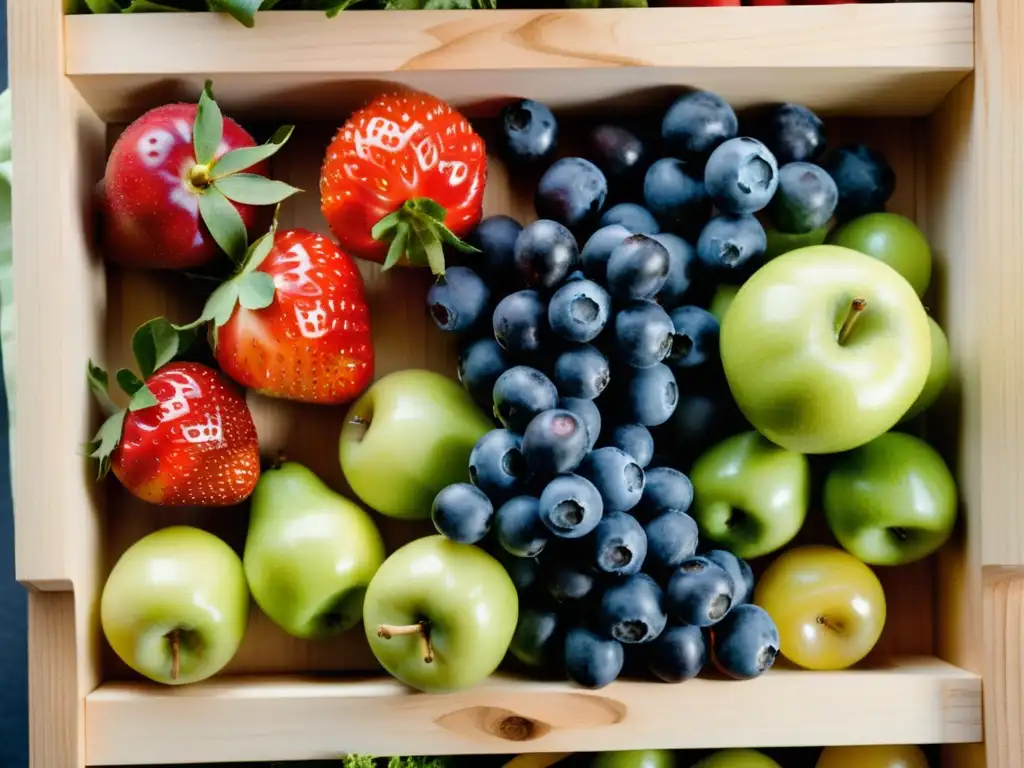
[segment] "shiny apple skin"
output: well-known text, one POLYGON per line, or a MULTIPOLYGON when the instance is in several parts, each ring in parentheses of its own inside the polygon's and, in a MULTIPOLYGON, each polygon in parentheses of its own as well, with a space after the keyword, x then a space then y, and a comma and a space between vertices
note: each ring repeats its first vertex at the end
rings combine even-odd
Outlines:
POLYGON ((848 668, 862 659, 872 650, 882 633, 886 618, 886 601, 882 585, 869 567, 842 549, 811 544, 786 551, 767 568, 756 587, 754 602, 770 614, 779 629, 782 654, 795 665, 814 670, 839 670, 848 668))
POLYGON ((933 318, 929 318, 932 345, 931 364, 925 386, 915 402, 904 416, 900 423, 909 421, 932 407, 943 393, 948 383, 951 371, 950 364, 950 349, 948 339, 944 331, 933 318))
POLYGON ((815 768, 929 768, 927 757, 919 747, 910 745, 880 745, 876 746, 859 746, 829 747, 824 749, 815 768))

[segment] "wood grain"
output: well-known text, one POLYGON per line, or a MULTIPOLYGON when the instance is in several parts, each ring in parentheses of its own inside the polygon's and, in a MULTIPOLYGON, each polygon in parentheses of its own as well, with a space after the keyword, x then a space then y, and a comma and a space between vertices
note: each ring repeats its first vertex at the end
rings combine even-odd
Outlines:
POLYGON ((29 593, 28 608, 29 714, 30 720, 29 743, 30 768, 77 768, 85 765, 84 703, 78 684, 78 667, 74 597, 72 592, 42 592, 34 590, 29 593))

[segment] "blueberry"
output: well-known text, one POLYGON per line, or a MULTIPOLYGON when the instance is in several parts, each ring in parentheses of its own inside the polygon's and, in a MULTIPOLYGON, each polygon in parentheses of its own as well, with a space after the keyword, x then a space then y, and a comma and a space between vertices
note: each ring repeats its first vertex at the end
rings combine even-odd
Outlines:
POLYGON ((615 447, 603 447, 589 453, 584 459, 578 471, 580 475, 591 481, 600 493, 603 501, 605 513, 629 511, 638 503, 642 495, 645 482, 644 471, 631 455, 615 447))
POLYGON ((601 599, 598 619, 602 630, 608 635, 623 643, 636 644, 650 642, 660 635, 667 623, 664 594, 656 582, 648 574, 638 573, 606 589, 601 599))
POLYGON ((519 557, 508 552, 502 546, 494 548, 492 553, 503 565, 518 592, 527 594, 540 581, 541 567, 536 557, 519 557))
POLYGON ((555 292, 548 305, 548 322, 553 332, 564 340, 584 343, 591 341, 600 335, 608 321, 611 309, 611 300, 606 290, 594 281, 586 279, 576 279, 568 282, 555 292))
POLYGON ((589 138, 589 155, 592 160, 605 174, 608 179, 613 180, 627 179, 638 174, 644 166, 647 154, 645 145, 635 134, 623 127, 605 124, 598 126, 591 131, 589 138))
POLYGON ((692 460, 729 435, 742 430, 743 419, 727 389, 717 389, 709 391, 702 391, 684 387, 681 392, 679 402, 671 418, 664 426, 660 435, 666 444, 675 446, 677 459, 692 460))
POLYGON ((839 148, 831 153, 823 165, 837 185, 838 192, 837 219, 844 221, 869 213, 884 211, 887 202, 895 190, 896 179, 893 170, 883 155, 863 145, 853 145, 839 148))
POLYGON ((682 95, 670 106, 663 119, 661 131, 664 148, 673 156, 687 161, 703 161, 721 143, 736 136, 738 128, 738 119, 732 108, 722 97, 708 91, 692 91, 682 95))
POLYGON ((754 588, 754 577, 751 569, 747 562, 726 550, 717 549, 706 552, 704 556, 721 566, 729 575, 733 583, 733 602, 735 606, 749 602, 754 588))
POLYGON ((650 237, 665 247, 669 255, 669 268, 667 277, 664 285, 654 298, 663 308, 670 309, 678 305, 689 288, 693 277, 693 265, 697 258, 695 248, 688 242, 675 234, 667 233, 658 233, 650 237))
POLYGON ((656 575, 660 575, 671 572, 685 560, 695 554, 698 544, 698 527, 695 521, 685 512, 670 510, 659 515, 645 525, 644 528, 648 543, 647 569, 656 575))
POLYGON ((700 233, 696 248, 697 256, 706 267, 720 273, 739 270, 761 258, 767 249, 767 237, 764 229, 758 219, 751 215, 732 216, 723 214, 712 218, 700 233))
POLYGON ((457 371, 458 379, 466 390, 480 407, 489 410, 492 403, 494 382, 510 365, 500 345, 492 338, 484 338, 473 341, 463 348, 459 355, 457 371))
POLYGON ((735 607, 712 631, 712 643, 711 656, 717 668, 723 673, 735 679, 743 680, 758 677, 772 666, 780 651, 780 637, 777 627, 767 612, 755 605, 748 604, 735 607))
POLYGON ((446 269, 444 274, 430 288, 427 295, 427 303, 431 317, 440 330, 459 333, 470 329, 485 315, 490 303, 490 292, 482 278, 469 268, 454 266, 446 269))
POLYGON ((522 444, 522 452, 527 467, 534 476, 545 477, 572 472, 578 466, 588 451, 589 435, 586 426, 581 418, 568 410, 553 409, 538 414, 529 424, 524 433, 522 444))
POLYGON ((540 516, 542 521, 556 536, 569 539, 581 538, 594 530, 602 518, 603 512, 603 503, 599 492, 589 481, 577 475, 561 475, 552 480, 543 490, 540 497, 540 516))
POLYGON ((732 215, 751 214, 764 209, 772 199, 779 184, 779 170, 776 159, 764 144, 754 138, 738 137, 721 144, 711 155, 706 165, 704 181, 707 191, 718 210, 732 215))
POLYGON ((612 296, 621 301, 644 299, 653 299, 662 288, 667 280, 670 264, 668 250, 657 240, 642 234, 629 236, 613 249, 607 265, 607 285, 612 296))
POLYGON ((657 426, 666 422, 671 416, 678 402, 678 387, 672 371, 666 365, 659 363, 652 367, 633 370, 626 382, 622 414, 627 421, 641 424, 648 427, 657 426))
POLYGON ((775 156, 780 165, 795 162, 813 162, 824 152, 827 142, 827 137, 824 123, 815 113, 801 105, 789 103, 777 105, 768 112, 759 123, 756 134, 775 156))
POLYGON ((624 424, 616 427, 607 441, 607 445, 621 450, 628 454, 639 467, 644 468, 649 464, 653 456, 655 447, 653 438, 647 427, 637 424, 624 424))
POLYGON ((783 166, 780 170, 778 191, 771 205, 772 218, 780 232, 792 234, 802 234, 824 227, 832 218, 838 203, 838 189, 835 182, 829 174, 819 166, 802 162, 794 162, 783 166))
POLYGON ((556 360, 553 379, 560 393, 565 396, 592 400, 599 396, 609 384, 611 374, 607 358, 591 344, 573 346, 560 354, 556 360))
POLYGON ((699 230, 711 215, 711 202, 703 179, 692 175, 684 162, 673 158, 663 158, 652 164, 645 174, 643 195, 647 209, 656 216, 664 228, 674 230, 687 235, 699 230))
POLYGON ((528 496, 518 496, 506 502, 498 508, 495 518, 496 537, 501 547, 510 554, 522 558, 531 558, 541 553, 548 541, 550 534, 540 520, 539 513, 539 503, 536 498, 528 496))
POLYGON ((720 327, 717 319, 707 310, 693 306, 683 306, 673 310, 670 315, 674 329, 672 348, 665 362, 671 367, 678 370, 696 368, 719 360, 719 337, 720 327))
POLYGON ((565 642, 564 662, 567 675, 570 680, 580 686, 591 689, 600 689, 615 681, 622 669, 624 662, 624 652, 621 644, 617 641, 595 633, 583 627, 577 627, 568 631, 565 642))
POLYGON ((522 434, 526 427, 537 414, 556 407, 558 399, 558 393, 554 384, 542 372, 527 366, 515 366, 501 374, 495 384, 493 392, 493 408, 495 417, 509 430, 522 434))
POLYGON ((590 279, 599 283, 605 283, 606 277, 607 263, 614 248, 633 233, 621 225, 614 224, 599 229, 587 240, 581 253, 582 268, 585 275, 590 279))
POLYGON ((525 464, 522 454, 522 440, 519 435, 504 429, 494 429, 479 439, 470 453, 469 464, 469 473, 471 481, 495 503, 500 503, 516 494, 523 486, 525 475, 525 464))
POLYGON ((706 557, 694 556, 685 560, 678 566, 668 583, 666 594, 666 602, 673 621, 702 627, 712 626, 721 620, 732 608, 734 597, 732 581, 725 569, 706 557))
POLYGON ((606 210, 600 220, 600 227, 609 226, 613 224, 619 224, 627 228, 631 233, 651 235, 660 232, 660 226, 652 213, 642 206, 634 203, 619 203, 606 210))
POLYGON ((467 242, 477 248, 481 253, 476 257, 480 265, 480 270, 487 280, 493 293, 503 295, 516 281, 516 272, 514 262, 514 245, 523 228, 519 222, 506 215, 495 215, 483 219, 467 238, 467 242))
POLYGON ((674 327, 668 313, 657 304, 648 300, 633 301, 617 313, 614 323, 616 353, 620 361, 635 368, 646 368, 654 366, 666 357, 671 350, 674 327))
POLYGON ((594 533, 594 560, 598 569, 603 572, 619 576, 627 576, 639 573, 647 554, 648 545, 643 527, 629 514, 622 512, 606 512, 594 533))
POLYGON ((702 670, 707 660, 707 649, 701 628, 687 625, 667 627, 646 649, 648 668, 651 673, 661 680, 668 683, 679 683, 695 678, 702 670))
POLYGON ((550 290, 562 283, 568 275, 577 267, 579 259, 577 243, 571 232, 559 223, 548 219, 541 219, 525 226, 516 242, 514 256, 515 265, 519 274, 531 288, 550 290))
POLYGON ((448 539, 459 543, 474 544, 484 539, 490 530, 494 514, 494 508, 488 497, 477 487, 468 483, 456 483, 443 488, 435 497, 431 511, 431 519, 437 531, 448 539))
POLYGON ((581 398, 561 397, 557 407, 573 412, 582 419, 587 428, 588 436, 588 451, 592 450, 601 434, 602 420, 599 408, 593 401, 581 398))
POLYGON ((521 290, 504 297, 495 308, 492 317, 492 329, 497 343, 505 350, 515 355, 524 355, 537 352, 541 347, 544 335, 546 307, 539 294, 532 290, 521 290))
POLYGON ((534 163, 551 157, 555 152, 558 136, 558 125, 555 116, 547 106, 535 101, 524 99, 504 107, 499 114, 500 129, 499 142, 499 151, 508 161, 524 163, 534 163))
POLYGON ((596 573, 592 566, 584 564, 572 558, 566 559, 556 559, 547 559, 543 571, 543 575, 545 587, 550 595, 560 603, 572 603, 584 600, 591 594, 596 582, 596 573))
POLYGON ((535 207, 539 216, 559 222, 577 234, 591 229, 597 222, 608 192, 607 180, 599 168, 589 161, 579 157, 567 157, 554 162, 541 177, 535 193, 535 207))
POLYGON ((559 637, 560 621, 558 614, 554 611, 525 607, 519 613, 517 625, 509 647, 511 654, 522 663, 530 667, 541 669, 552 667, 554 662, 559 659, 563 651, 559 637))
POLYGON ((694 492, 690 479, 682 471, 669 467, 657 467, 646 470, 644 494, 633 512, 642 520, 649 520, 667 511, 687 512, 693 502, 694 492))

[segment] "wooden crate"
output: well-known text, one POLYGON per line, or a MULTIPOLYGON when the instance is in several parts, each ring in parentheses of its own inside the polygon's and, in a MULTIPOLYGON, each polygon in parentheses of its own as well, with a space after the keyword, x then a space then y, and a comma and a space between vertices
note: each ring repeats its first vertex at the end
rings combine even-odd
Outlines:
MULTIPOLYGON (((782 8, 350 13, 329 23, 316 13, 266 13, 253 31, 213 14, 63 17, 60 0, 9 0, 14 117, 16 286, 19 316, 16 470, 17 578, 30 589, 31 746, 35 768, 328 757, 351 750, 375 753, 489 753, 633 748, 908 743, 942 744, 946 768, 1024 767, 1024 707, 1021 676, 1024 621, 1024 473, 1024 145, 1022 141, 1024 10, 1019 0, 782 8), (329 131, 382 79, 426 88, 482 119, 506 96, 538 97, 566 113, 651 107, 686 84, 717 90, 739 107, 777 99, 801 101, 829 116, 834 136, 861 137, 884 148, 900 179, 892 207, 920 222, 939 260, 931 306, 951 337, 954 381, 930 426, 958 474, 964 521, 956 543, 923 564, 883 572, 891 620, 870 663, 846 672, 818 673, 779 668, 748 684, 698 680, 680 687, 623 681, 596 692, 499 675, 469 691, 443 696, 410 693, 378 671, 360 633, 318 645, 290 639, 258 613, 230 669, 208 683, 173 690, 133 679, 107 650, 96 620, 99 589, 116 556, 145 532, 172 522, 196 522, 239 544, 246 512, 177 512, 143 506, 111 483, 97 485, 77 448, 98 424, 83 375, 90 356, 113 366, 127 359, 128 330, 160 312, 185 320, 190 301, 175 297, 175 279, 105 268, 94 247, 91 194, 120 123, 177 96, 192 99, 209 76, 226 111, 247 120, 300 121, 298 133, 275 163, 277 176, 312 191, 329 131), (512 743, 502 725, 510 715, 531 720, 530 739, 512 743)), ((424 320, 422 273, 382 274, 363 264, 374 316, 379 373, 416 365, 453 373, 452 344, 424 320)), ((282 447, 341 487, 335 442, 342 412, 251 399, 264 450, 282 447)), ((486 199, 487 212, 533 217, 529 197, 516 193, 495 161, 486 199)), ((315 191, 285 206, 282 223, 325 231, 315 191)), ((385 530, 391 545, 415 533, 393 524, 385 530)))

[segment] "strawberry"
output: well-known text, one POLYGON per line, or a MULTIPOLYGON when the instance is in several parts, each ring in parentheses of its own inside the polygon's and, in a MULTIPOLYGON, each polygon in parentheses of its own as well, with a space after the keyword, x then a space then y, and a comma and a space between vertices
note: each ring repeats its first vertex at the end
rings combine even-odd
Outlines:
POLYGON ((439 99, 421 92, 384 93, 351 116, 337 133, 327 151, 320 182, 322 212, 344 251, 360 258, 383 263, 386 270, 403 260, 414 266, 429 265, 434 274, 444 274, 443 242, 470 253, 476 250, 462 241, 481 219, 487 164, 484 142, 461 114, 439 99))
POLYGON ((117 370, 116 381, 131 400, 126 410, 116 410, 109 397, 107 372, 90 363, 88 380, 95 394, 111 414, 89 446, 91 456, 99 460, 101 479, 110 469, 130 493, 149 503, 171 506, 224 506, 243 502, 253 491, 261 474, 256 429, 243 395, 235 385, 214 369, 194 362, 170 362, 182 345, 182 337, 163 319, 148 322, 136 334, 132 342, 145 383, 128 369, 117 370))
POLYGON ((117 140, 108 159, 102 187, 103 243, 107 260, 125 265, 154 268, 193 268, 207 264, 218 254, 218 247, 237 261, 244 255, 249 236, 258 226, 257 206, 276 204, 298 190, 284 183, 267 179, 267 160, 288 140, 293 127, 281 128, 268 143, 257 147, 253 138, 233 120, 223 118, 208 82, 198 104, 169 104, 147 112, 128 127, 117 140))

